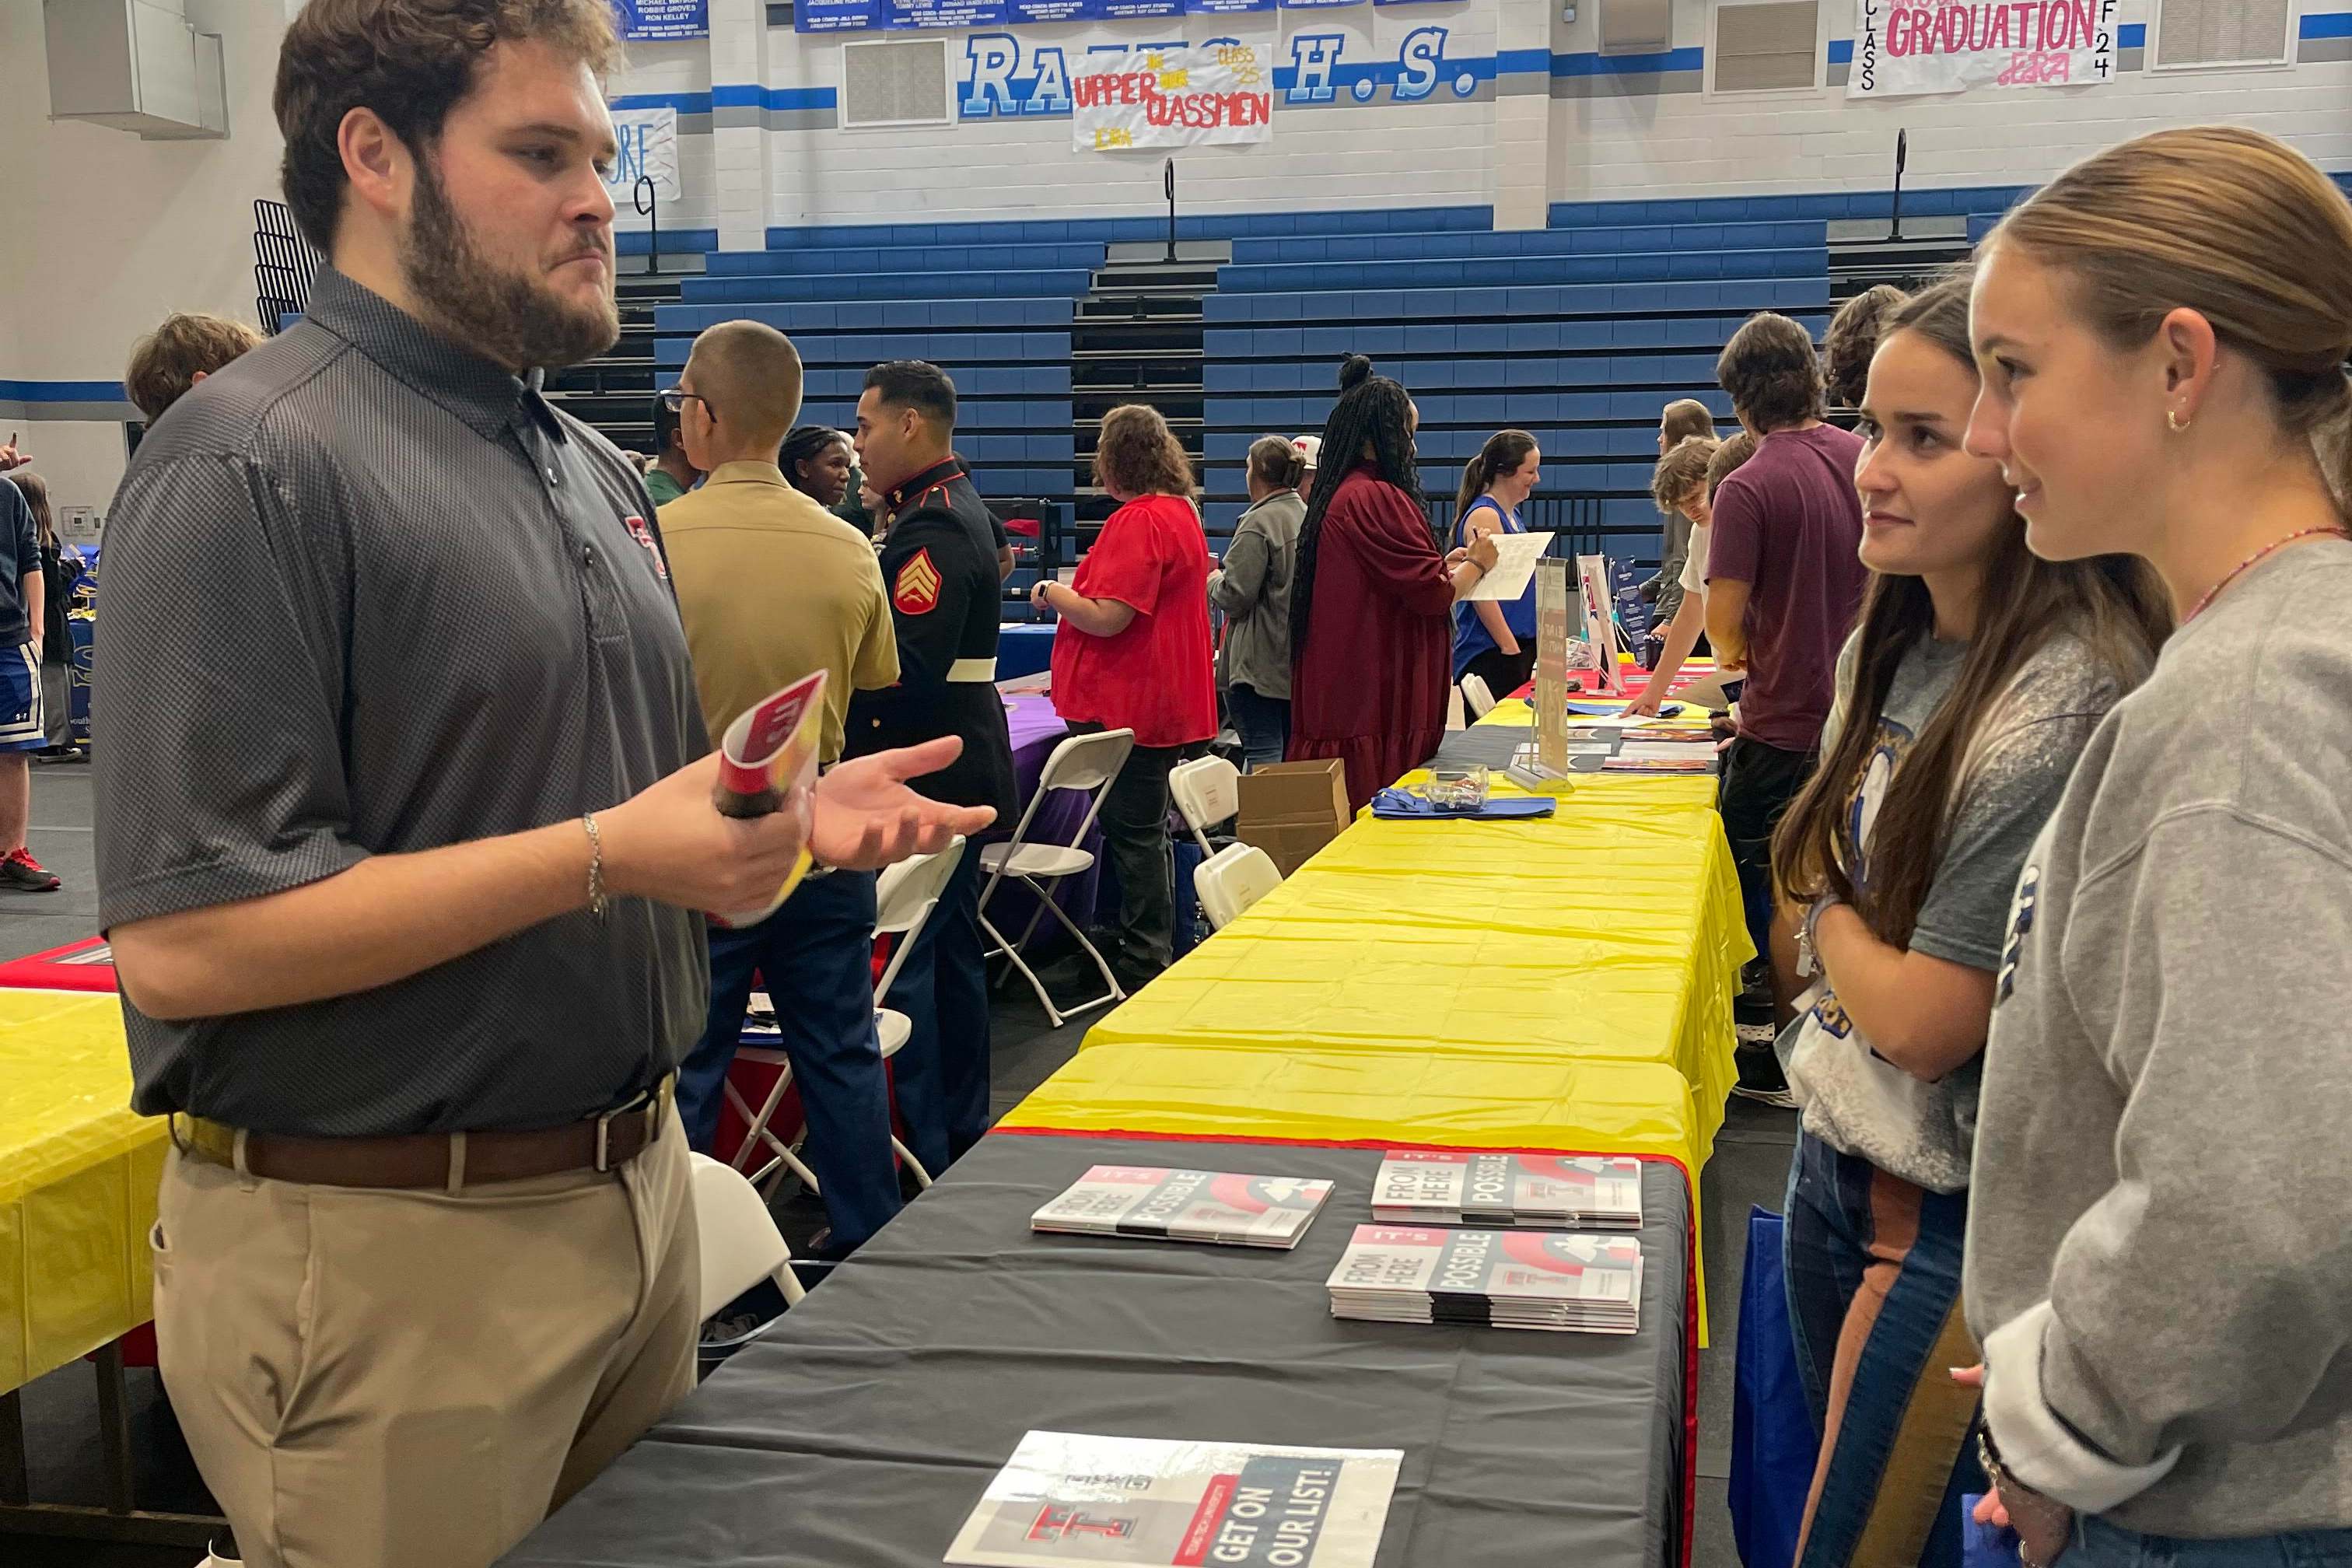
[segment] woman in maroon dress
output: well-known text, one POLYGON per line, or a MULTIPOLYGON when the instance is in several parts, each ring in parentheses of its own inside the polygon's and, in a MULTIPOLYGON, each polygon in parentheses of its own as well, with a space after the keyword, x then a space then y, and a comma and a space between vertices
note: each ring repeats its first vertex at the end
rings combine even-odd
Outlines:
POLYGON ((1289 761, 1342 759, 1351 807, 1361 808, 1378 790, 1429 760, 1443 737, 1452 653, 1452 606, 1496 562, 1494 541, 1482 537, 1468 552, 1442 556, 1423 506, 1412 443, 1418 412, 1399 383, 1372 374, 1369 358, 1350 354, 1339 374, 1342 392, 1322 436, 1322 459, 1299 537, 1291 618, 1294 666, 1289 761))

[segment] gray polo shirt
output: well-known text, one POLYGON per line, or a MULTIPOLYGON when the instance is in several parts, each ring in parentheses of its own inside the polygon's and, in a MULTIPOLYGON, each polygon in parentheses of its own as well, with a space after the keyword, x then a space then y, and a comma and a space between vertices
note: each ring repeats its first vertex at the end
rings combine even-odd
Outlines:
MULTIPOLYGON (((512 375, 457 347, 331 269, 321 274, 306 320, 215 375, 173 407, 142 445, 111 509, 94 695, 97 857, 101 920, 109 927, 279 891, 341 872, 370 855, 411 852, 543 826, 617 804, 708 749, 688 656, 643 482, 614 447, 512 375)), ((322 1003, 176 1025, 125 1008, 138 1111, 183 1110, 249 1130, 319 1136, 521 1128, 558 1123, 607 1108, 670 1070, 702 1028, 709 976, 701 916, 638 900, 616 900, 602 921, 577 910, 393 985, 322 1003)))

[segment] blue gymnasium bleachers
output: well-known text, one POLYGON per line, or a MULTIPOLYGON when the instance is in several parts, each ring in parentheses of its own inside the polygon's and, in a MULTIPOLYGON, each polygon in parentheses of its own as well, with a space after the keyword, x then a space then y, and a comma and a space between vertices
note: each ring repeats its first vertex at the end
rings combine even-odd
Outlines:
POLYGON ((1777 309, 1821 333, 1831 308, 1826 219, 1715 212, 1591 214, 1561 210, 1550 229, 1508 233, 1432 232, 1353 237, 1307 236, 1240 240, 1205 307, 1204 437, 1212 532, 1228 531, 1243 508, 1241 468, 1249 442, 1260 434, 1316 431, 1333 400, 1339 359, 1363 352, 1412 391, 1423 418, 1418 441, 1424 488, 1433 499, 1450 498, 1464 466, 1494 430, 1513 425, 1534 432, 1543 449, 1543 495, 1598 495, 1598 525, 1612 552, 1653 561, 1658 552, 1658 519, 1648 492, 1660 406, 1677 396, 1697 395, 1728 426, 1729 405, 1714 384, 1716 353, 1748 313, 1777 309))
POLYGON ((940 364, 957 381, 961 410, 958 448, 986 495, 1065 500, 1070 495, 1075 451, 1070 390, 1072 298, 1086 291, 1103 246, 958 246, 913 250, 877 244, 885 236, 832 245, 792 244, 765 252, 714 254, 709 274, 686 283, 684 301, 656 311, 656 384, 673 384, 696 332, 724 320, 749 318, 773 325, 794 339, 806 368, 803 420, 850 428, 866 372, 881 360, 920 357, 940 364))

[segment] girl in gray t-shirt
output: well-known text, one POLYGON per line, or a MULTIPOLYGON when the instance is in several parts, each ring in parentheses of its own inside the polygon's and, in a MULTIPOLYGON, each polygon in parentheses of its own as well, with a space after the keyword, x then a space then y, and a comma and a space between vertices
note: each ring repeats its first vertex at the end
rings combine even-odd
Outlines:
POLYGON ((2056 564, 2032 556, 1998 465, 1966 454, 1960 443, 1979 384, 1968 350, 1965 284, 1934 288, 1896 313, 1872 363, 1857 479, 1865 514, 1861 559, 1871 571, 1860 622, 1837 662, 1837 696, 1816 773, 1783 817, 1773 844, 1773 877, 1782 904, 1807 913, 1801 952, 1812 985, 1780 1047, 1803 1112, 1785 1223, 1785 1268, 1801 1372, 1823 1436, 1799 1568, 1843 1568, 1867 1538, 1882 1562, 1957 1563, 1956 1497, 1983 1483, 1967 1443, 1975 1398, 1947 1370, 1973 1361, 1958 1290, 1978 1078, 2011 893, 2028 849, 2099 718, 2146 673, 2166 617, 2147 569, 2116 558, 2056 564))

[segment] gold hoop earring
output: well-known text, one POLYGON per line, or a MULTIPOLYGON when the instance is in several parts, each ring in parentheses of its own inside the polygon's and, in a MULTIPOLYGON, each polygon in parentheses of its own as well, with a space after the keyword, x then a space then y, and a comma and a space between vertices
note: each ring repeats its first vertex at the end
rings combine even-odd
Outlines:
POLYGON ((2169 430, 2175 433, 2180 433, 2189 429, 2191 422, 2181 419, 2177 412, 2168 409, 2166 416, 2167 424, 2169 430))

